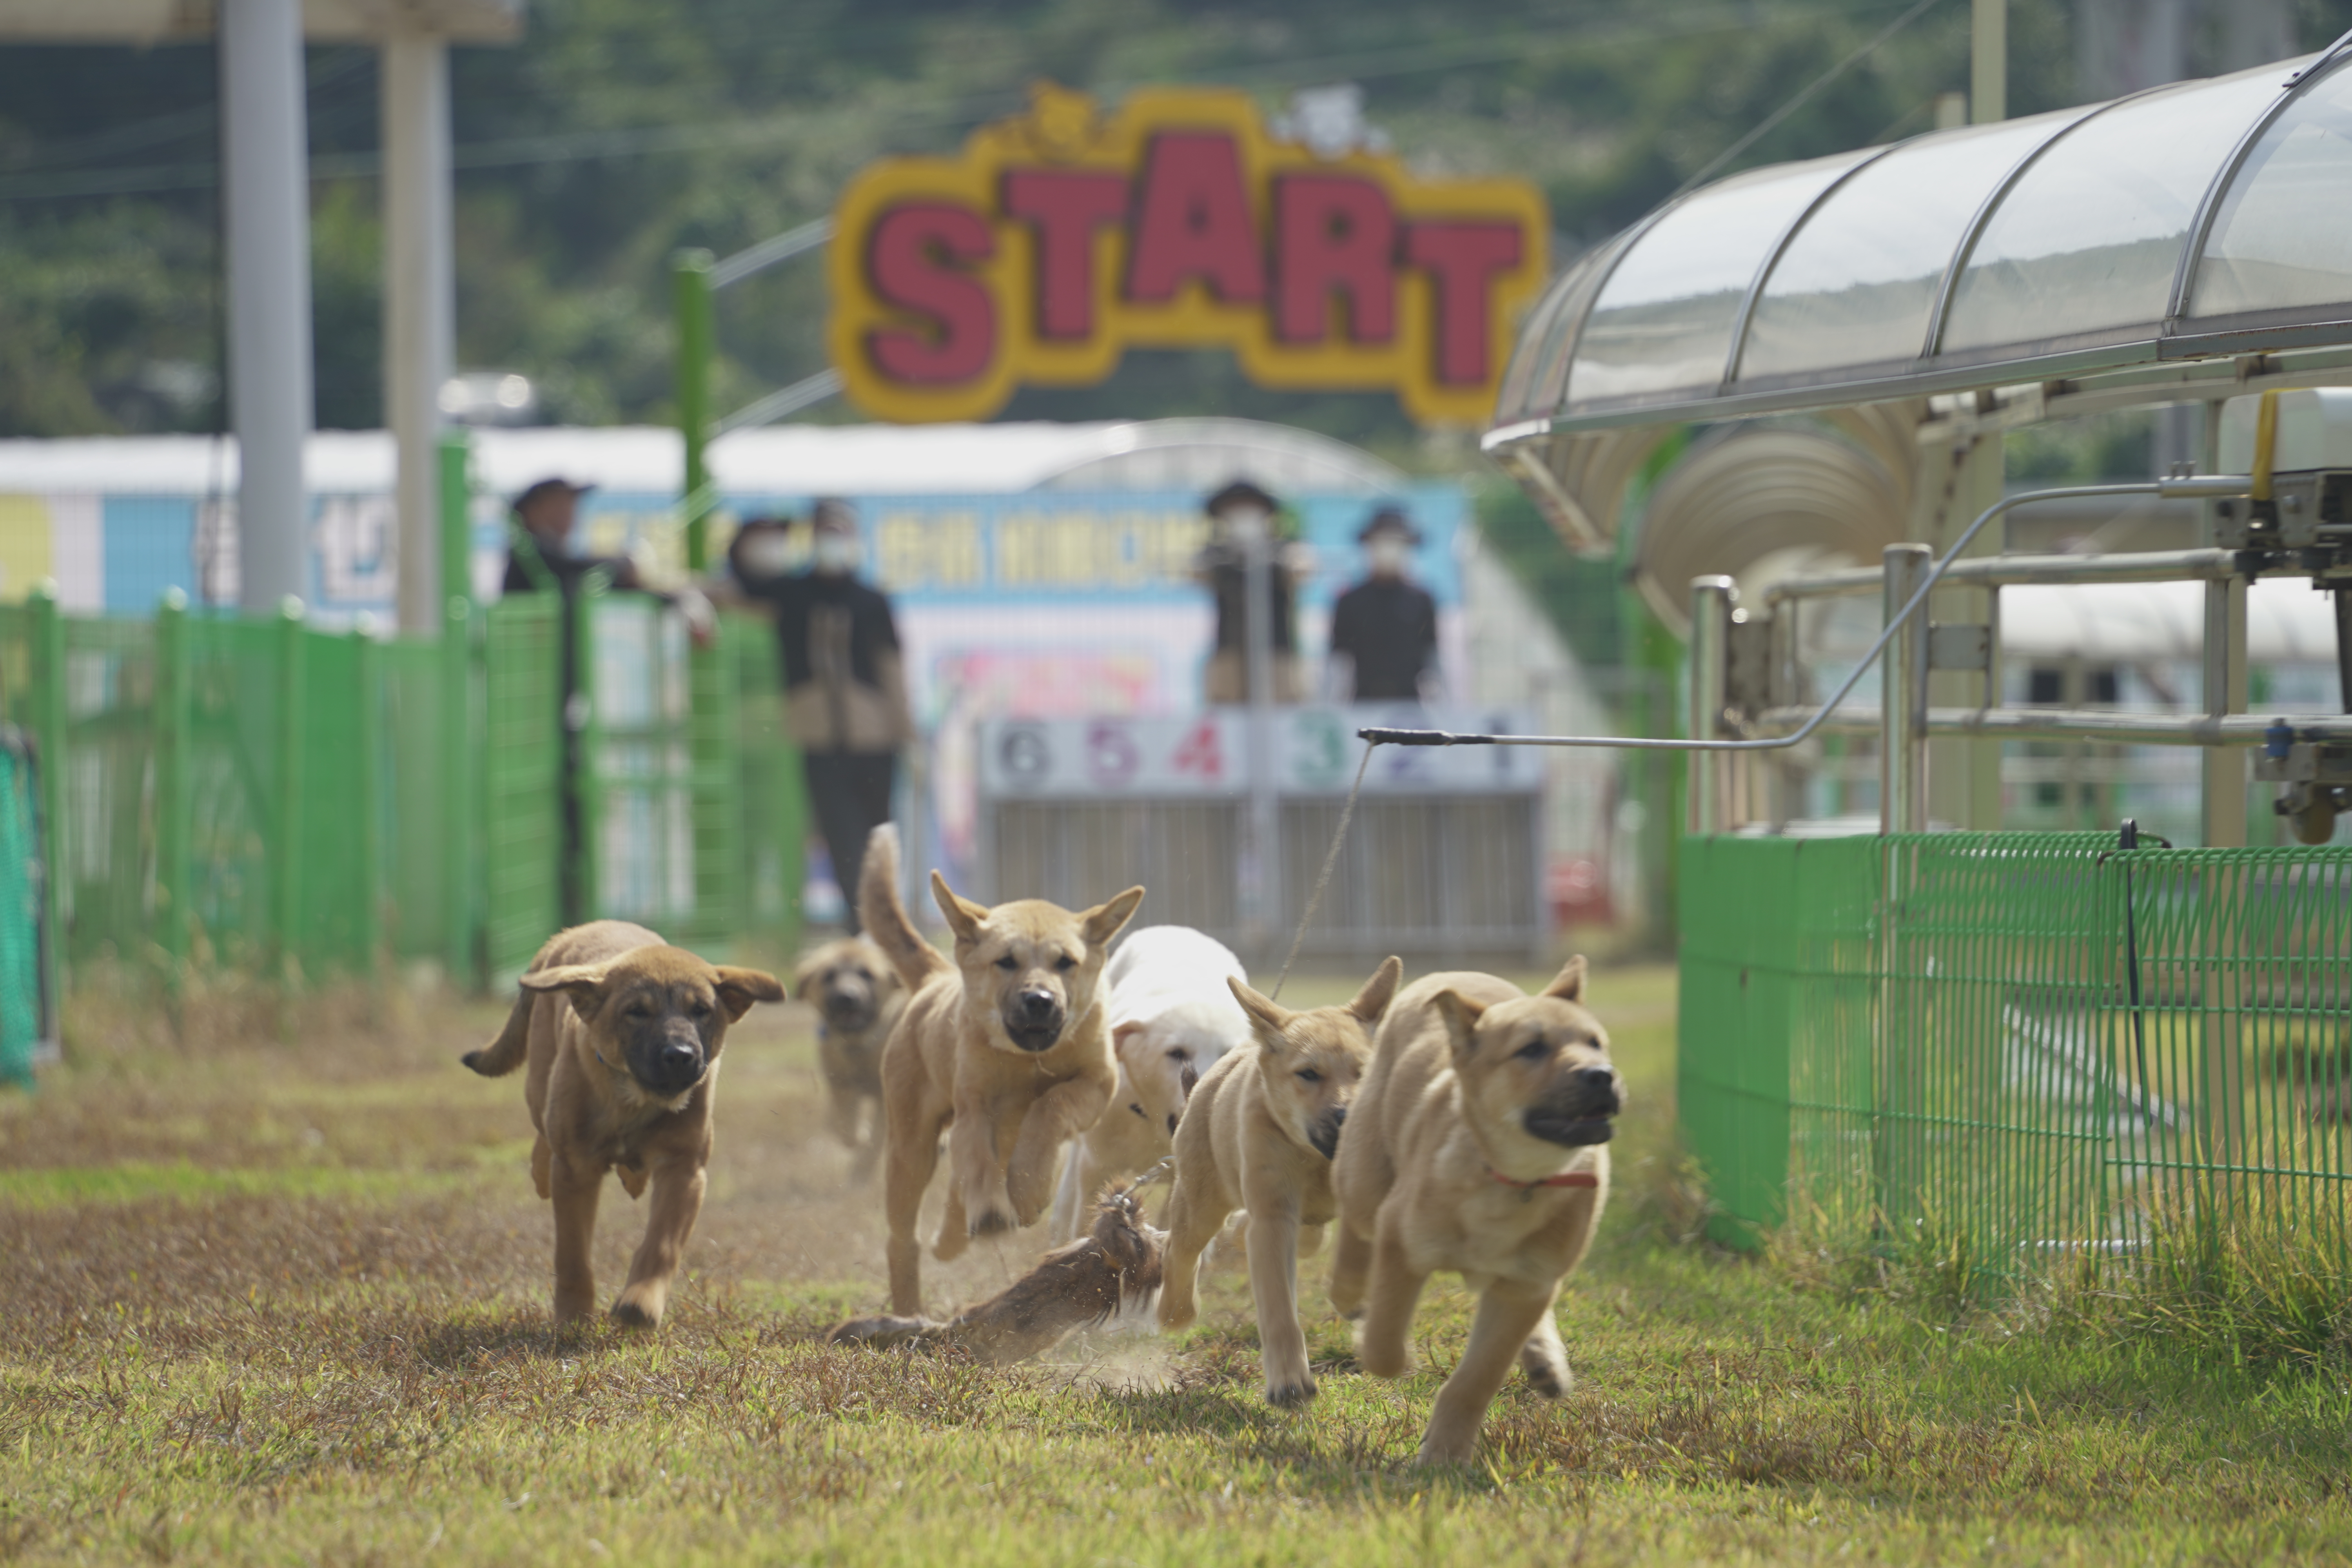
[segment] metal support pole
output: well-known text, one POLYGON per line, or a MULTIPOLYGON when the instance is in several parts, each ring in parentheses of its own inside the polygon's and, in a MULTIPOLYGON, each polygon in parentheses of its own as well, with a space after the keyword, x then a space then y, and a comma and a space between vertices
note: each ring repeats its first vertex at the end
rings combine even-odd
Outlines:
MULTIPOLYGON (((1731 619, 1737 597, 1736 580, 1724 574, 1695 577, 1691 590, 1691 635, 1688 650, 1689 734, 1692 739, 1714 739, 1723 735, 1731 619)), ((1694 752, 1690 761, 1686 831, 1695 836, 1715 835, 1725 829, 1725 769, 1723 757, 1694 752)))
POLYGON ((1253 948, 1265 949, 1280 926, 1279 807, 1276 791, 1273 714, 1276 651, 1273 646, 1273 516, 1252 512, 1236 515, 1234 524, 1244 545, 1244 652, 1249 743, 1249 831, 1244 890, 1253 948))
POLYGON ((386 870, 383 855, 383 732, 388 720, 382 673, 382 648, 367 629, 356 627, 348 634, 353 644, 352 700, 359 715, 355 763, 356 788, 349 807, 357 819, 353 826, 358 864, 357 885, 349 890, 357 915, 353 958, 363 973, 378 974, 388 954, 384 949, 386 870))
POLYGON ((715 344, 710 254, 704 249, 682 250, 673 258, 674 306, 677 327, 677 399, 684 451, 682 508, 688 570, 698 574, 708 566, 708 517, 714 505, 706 462, 706 447, 710 430, 709 369, 715 344))
POLYGON ((170 963, 166 984, 177 990, 192 947, 194 911, 193 814, 191 756, 193 687, 185 593, 175 586, 163 594, 155 620, 155 736, 153 766, 156 801, 156 942, 170 963))
POLYGON ((382 45, 381 137, 383 151, 382 204, 384 258, 383 361, 384 410, 397 448, 398 625, 404 632, 429 636, 440 630, 446 595, 438 559, 441 542, 437 442, 443 421, 438 397, 454 361, 454 293, 447 47, 440 37, 401 34, 382 45))
POLYGON ((470 576, 471 497, 468 437, 462 432, 445 433, 438 442, 438 560, 441 597, 440 743, 442 760, 442 848, 444 856, 444 966, 450 984, 465 990, 484 984, 475 938, 478 868, 474 856, 478 807, 482 798, 479 752, 474 742, 474 622, 470 576))
POLYGON ((241 604, 248 614, 271 615, 283 598, 306 587, 304 450, 313 416, 306 121, 299 0, 221 0, 218 14, 228 294, 230 397, 240 457, 238 528, 241 604))
POLYGON ((1980 124, 2006 120, 2007 0, 1972 0, 1971 25, 1971 121, 1980 124))
POLYGON ((305 825, 304 737, 307 698, 304 607, 299 599, 289 595, 278 607, 278 806, 272 871, 272 921, 281 983, 291 988, 299 976, 299 952, 301 946, 300 871, 305 825))
MULTIPOLYGON (((1905 625, 1886 647, 1883 670, 1881 785, 1881 832, 1885 834, 1924 832, 1927 825, 1927 677, 1929 626, 1924 605, 1905 625)), ((1884 614, 1891 622, 1925 584, 1933 558, 1928 546, 1904 542, 1885 547, 1884 553, 1884 614)))

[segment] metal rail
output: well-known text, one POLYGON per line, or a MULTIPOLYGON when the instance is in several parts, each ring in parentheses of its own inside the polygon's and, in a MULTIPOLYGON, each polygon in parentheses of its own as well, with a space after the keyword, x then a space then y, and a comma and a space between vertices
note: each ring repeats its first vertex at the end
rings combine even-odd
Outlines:
MULTIPOLYGON (((2216 499, 2247 496, 2255 483, 2252 476, 2210 475, 2170 478, 2155 481, 2060 488, 2021 493, 2002 499, 1982 511, 1926 574, 1923 581, 1898 611, 1888 616, 1882 632, 1836 690, 1792 731, 1780 736, 1746 739, 1465 734, 1438 731, 1382 728, 1360 729, 1359 737, 1374 745, 1435 746, 1482 744, 1593 749, 1727 752, 1764 752, 1792 749, 1824 727, 1869 668, 1925 607, 1934 590, 1960 564, 1959 557, 1990 522, 2019 506, 2049 500, 2111 496, 2216 499)), ((1885 580, 1882 572, 1861 573, 1863 586, 1876 587, 1885 580)))
MULTIPOLYGON (((2125 743, 2179 744, 2207 747, 2268 745, 2352 741, 2352 716, 2341 718, 2299 716, 2292 721, 2251 714, 2167 716, 2103 710, 1938 707, 1926 710, 1926 731, 1937 735, 2013 735, 2125 743)), ((1879 733, 1884 716, 1878 709, 1848 709, 1832 717, 1822 729, 1837 733, 1879 733)), ((1765 710, 1753 722, 1757 729, 1789 732, 1812 715, 1801 707, 1765 710)))

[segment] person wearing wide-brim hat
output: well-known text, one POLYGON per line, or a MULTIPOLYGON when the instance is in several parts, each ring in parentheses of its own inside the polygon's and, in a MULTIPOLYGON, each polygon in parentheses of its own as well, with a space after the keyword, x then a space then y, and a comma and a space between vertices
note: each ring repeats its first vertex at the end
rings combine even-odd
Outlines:
POLYGON ((1357 535, 1367 560, 1367 577, 1338 596, 1333 611, 1329 643, 1334 680, 1343 700, 1358 701, 1419 700, 1433 666, 1437 642, 1435 600, 1407 575, 1413 552, 1423 540, 1402 510, 1385 505, 1374 510, 1357 535))
POLYGON ((1277 499, 1248 479, 1235 479, 1208 497, 1202 505, 1211 521, 1211 537, 1193 562, 1193 575, 1211 590, 1216 612, 1214 642, 1204 681, 1206 700, 1213 704, 1238 704, 1249 700, 1247 658, 1247 551, 1252 538, 1262 540, 1268 552, 1268 642, 1272 661, 1269 692, 1275 703, 1296 703, 1304 696, 1295 638, 1295 600, 1297 582, 1310 570, 1303 547, 1281 539, 1283 512, 1277 499))

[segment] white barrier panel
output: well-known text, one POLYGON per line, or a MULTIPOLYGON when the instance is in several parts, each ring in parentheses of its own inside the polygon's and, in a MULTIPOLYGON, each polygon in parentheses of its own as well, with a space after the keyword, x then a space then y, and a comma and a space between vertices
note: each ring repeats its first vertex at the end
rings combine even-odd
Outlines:
MULTIPOLYGON (((982 798, 1064 799, 1234 797, 1249 791, 1251 721, 1246 710, 1227 707, 1188 715, 991 721, 980 726, 979 780, 982 798)), ((1517 713, 1488 711, 1433 714, 1416 707, 1286 707, 1272 713, 1275 791, 1285 797, 1345 794, 1353 783, 1364 746, 1356 731, 1368 727, 1447 728, 1475 733, 1511 732, 1524 721, 1517 713)), ((1542 788, 1540 759, 1533 750, 1507 747, 1387 748, 1378 753, 1362 781, 1366 795, 1483 795, 1532 793, 1542 788)))

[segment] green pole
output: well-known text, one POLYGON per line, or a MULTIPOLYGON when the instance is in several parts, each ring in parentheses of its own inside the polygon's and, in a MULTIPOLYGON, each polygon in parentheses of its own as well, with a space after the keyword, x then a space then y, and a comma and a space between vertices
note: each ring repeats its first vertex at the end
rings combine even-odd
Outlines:
POLYGON ((31 595, 34 683, 32 722, 37 742, 45 873, 43 884, 47 920, 47 983, 51 1019, 61 1019, 68 903, 66 802, 68 709, 65 625, 53 583, 43 582, 31 595))
POLYGON ((685 454, 682 495, 688 569, 698 575, 708 568, 707 520, 712 506, 704 452, 711 422, 709 373, 715 341, 711 269, 713 258, 707 250, 686 249, 673 257, 674 305, 677 321, 677 403, 685 454))
POLYGON ((289 595, 281 601, 278 620, 278 805, 272 882, 273 921, 281 982, 290 989, 298 974, 298 951, 300 945, 299 873, 303 824, 303 739, 306 703, 304 608, 299 599, 289 595))
POLYGON ((577 744, 578 771, 575 781, 581 821, 576 875, 583 921, 601 918, 601 826, 604 807, 603 739, 598 712, 594 627, 596 605, 609 589, 604 569, 587 574, 571 605, 579 697, 583 699, 583 719, 577 744))
POLYGON ((186 595, 175 586, 163 594, 155 622, 156 681, 155 773, 157 805, 157 884, 158 944, 171 963, 167 983, 177 989, 190 952, 194 919, 193 808, 191 786, 193 685, 186 595))
POLYGON ((352 700, 360 718, 357 732, 356 797, 350 805, 356 815, 359 886, 350 890, 359 908, 353 958, 370 976, 383 973, 387 956, 382 950, 384 877, 382 812, 384 796, 383 729, 388 716, 383 700, 380 646, 364 628, 354 628, 348 635, 353 641, 352 700))
POLYGON ((439 712, 442 766, 441 845, 444 856, 444 966, 451 986, 470 991, 487 985, 479 963, 475 916, 486 898, 478 883, 485 871, 474 854, 476 805, 481 798, 481 748, 475 743, 473 720, 474 607, 471 599, 471 522, 470 441, 463 431, 445 432, 439 443, 438 495, 442 601, 444 605, 439 712))

